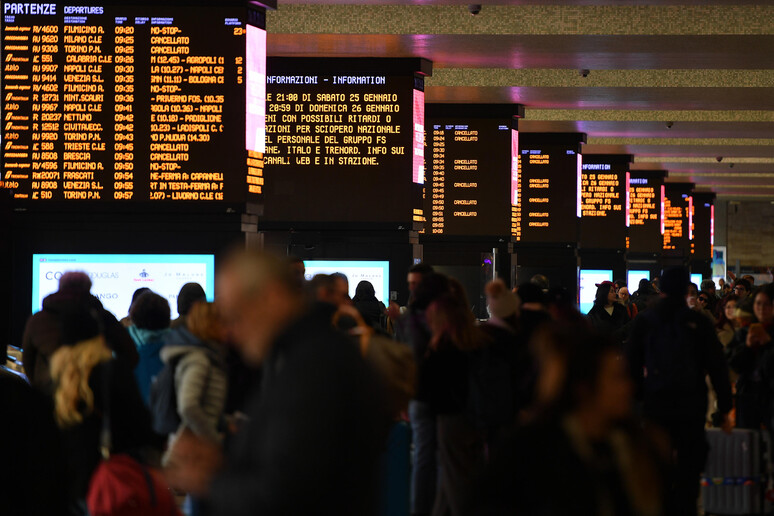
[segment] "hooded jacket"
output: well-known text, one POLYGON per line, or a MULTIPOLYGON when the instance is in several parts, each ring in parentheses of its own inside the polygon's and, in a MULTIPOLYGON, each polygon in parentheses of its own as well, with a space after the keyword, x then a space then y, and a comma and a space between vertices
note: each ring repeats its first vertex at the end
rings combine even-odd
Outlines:
POLYGON ((139 356, 139 362, 134 371, 135 376, 142 398, 147 405, 149 405, 150 391, 150 387, 153 380, 159 373, 163 367, 163 363, 160 357, 160 351, 165 342, 164 338, 169 331, 168 329, 154 330, 139 328, 133 325, 127 329, 137 348, 139 356))
POLYGON ((181 419, 181 426, 179 430, 188 429, 199 436, 217 443, 220 439, 218 426, 224 411, 227 393, 227 373, 224 356, 212 346, 195 336, 185 327, 178 327, 167 334, 165 346, 161 349, 161 359, 166 364, 176 360, 175 373, 175 384, 178 412, 181 419))
POLYGON ((117 359, 124 362, 131 370, 137 365, 139 358, 135 345, 127 331, 117 320, 114 315, 104 309, 100 301, 88 292, 84 293, 67 291, 58 291, 44 298, 41 311, 33 315, 27 322, 22 340, 23 354, 23 361, 26 373, 32 385, 49 394, 54 391, 49 371, 49 361, 54 352, 62 345, 61 320, 65 315, 81 307, 87 311, 93 309, 99 314, 107 345, 114 353, 117 359))

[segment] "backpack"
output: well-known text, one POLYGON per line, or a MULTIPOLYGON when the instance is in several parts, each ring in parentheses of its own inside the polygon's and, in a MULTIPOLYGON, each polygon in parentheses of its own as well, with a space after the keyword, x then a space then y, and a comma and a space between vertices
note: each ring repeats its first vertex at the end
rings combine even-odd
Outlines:
POLYGON ((669 322, 660 321, 652 311, 639 315, 649 320, 648 331, 644 339, 644 356, 643 389, 645 394, 658 397, 677 396, 683 397, 695 393, 704 384, 704 364, 700 363, 701 354, 699 352, 700 346, 697 322, 678 314, 669 322))
POLYGON ((153 430, 160 435, 167 435, 176 432, 181 424, 181 420, 178 412, 175 382, 175 374, 176 368, 179 362, 186 354, 181 354, 167 362, 156 377, 153 378, 150 390, 150 406, 153 422, 153 430))

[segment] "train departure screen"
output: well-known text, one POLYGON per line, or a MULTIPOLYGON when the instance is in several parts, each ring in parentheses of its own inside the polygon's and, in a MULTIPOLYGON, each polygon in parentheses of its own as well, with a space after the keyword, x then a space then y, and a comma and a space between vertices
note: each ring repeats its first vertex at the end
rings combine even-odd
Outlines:
MULTIPOLYGON (((37 4, 4 2, 2 34, 3 186, 12 190, 14 199, 34 201, 137 201, 244 202, 248 189, 245 137, 245 21, 247 10, 239 7, 163 6, 37 4)), ((252 60, 254 69, 265 59, 265 31, 252 27, 254 35, 252 60)), ((255 170, 263 167, 259 147, 251 153, 255 170)))
POLYGON ((636 253, 660 253, 663 247, 662 222, 662 214, 664 207, 663 190, 665 171, 631 171, 630 175, 628 251, 636 253))
POLYGON ((552 135, 533 133, 519 133, 519 158, 512 219, 512 231, 517 241, 532 243, 553 243, 576 242, 578 237, 578 219, 580 215, 580 160, 578 138, 575 142, 559 143, 552 142, 552 135))
POLYGON ((693 202, 692 193, 693 185, 686 183, 667 183, 665 186, 664 211, 663 215, 664 219, 663 250, 665 255, 676 256, 689 256, 691 252, 692 234, 692 218, 693 202))
POLYGON ((714 243, 714 202, 715 194, 707 192, 694 192, 693 197, 693 239, 692 246, 694 258, 701 260, 712 260, 712 250, 714 243))
POLYGON ((398 73, 393 68, 403 60, 362 60, 334 59, 269 58, 267 79, 265 219, 271 221, 379 221, 386 222, 422 220, 421 185, 424 181, 424 103, 423 80, 415 77, 412 69, 398 73))
POLYGON ((509 118, 493 119, 467 119, 433 118, 426 119, 428 151, 428 167, 430 175, 425 196, 425 212, 430 223, 425 225, 427 234, 436 235, 510 235, 511 199, 509 193, 511 184, 512 144, 515 131, 509 118))
POLYGON ((632 156, 626 155, 582 155, 581 191, 581 209, 582 215, 580 223, 580 243, 582 248, 607 249, 623 249, 626 243, 629 201, 629 164, 632 156))

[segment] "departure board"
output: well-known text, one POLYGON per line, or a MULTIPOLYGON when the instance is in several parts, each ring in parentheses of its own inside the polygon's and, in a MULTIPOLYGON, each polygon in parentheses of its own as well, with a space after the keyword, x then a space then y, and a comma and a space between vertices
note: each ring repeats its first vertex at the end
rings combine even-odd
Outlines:
POLYGON ((715 194, 710 192, 694 192, 693 197, 693 237, 692 246, 694 258, 700 260, 711 260, 714 243, 714 208, 715 194))
POLYGON ((429 62, 418 59, 319 59, 269 58, 267 65, 267 93, 264 221, 315 222, 423 222, 422 191, 424 179, 424 81, 421 74, 429 72, 429 62))
POLYGON ((582 157, 581 193, 580 245, 582 248, 623 250, 626 245, 629 203, 629 163, 633 160, 631 155, 584 155, 582 157))
POLYGON ((693 223, 692 219, 693 205, 692 191, 694 185, 690 183, 665 183, 664 209, 663 215, 664 219, 663 251, 666 256, 681 256, 686 257, 690 256, 693 237, 692 230, 693 223))
POLYGON ((662 215, 664 208, 664 180, 667 171, 655 170, 650 171, 640 170, 630 171, 629 217, 628 250, 633 253, 660 253, 663 248, 663 220, 662 215))
POLYGON ((516 181, 513 188, 514 204, 512 211, 512 232, 517 241, 529 243, 576 243, 578 238, 578 220, 581 214, 580 184, 581 172, 580 142, 585 140, 585 134, 576 133, 519 133, 519 156, 516 181))
POLYGON ((514 143, 518 141, 517 131, 509 118, 492 119, 448 118, 432 118, 428 115, 426 122, 429 176, 425 198, 425 211, 429 222, 425 233, 432 235, 456 235, 469 236, 491 235, 508 236, 511 230, 511 197, 509 193, 511 186, 512 166, 518 153, 514 143))
MULTIPOLYGON (((4 2, 2 33, 3 185, 20 201, 76 204, 80 201, 146 202, 179 201, 190 203, 244 202, 249 192, 260 193, 252 184, 262 181, 262 155, 260 146, 246 146, 245 32, 252 32, 251 71, 265 67, 265 30, 246 25, 247 8, 236 6, 186 6, 101 4, 27 3, 4 2), (248 165, 254 178, 248 180, 248 165)), ((252 110, 253 130, 263 133, 260 109, 252 110)), ((253 72, 250 80, 263 80, 253 72)))

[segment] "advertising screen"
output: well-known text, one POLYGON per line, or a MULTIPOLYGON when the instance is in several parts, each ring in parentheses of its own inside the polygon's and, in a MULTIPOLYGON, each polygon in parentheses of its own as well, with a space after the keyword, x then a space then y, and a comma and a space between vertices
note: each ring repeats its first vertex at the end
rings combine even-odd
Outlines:
POLYGON ((67 271, 81 271, 87 273, 92 281, 91 293, 101 301, 104 307, 120 319, 128 314, 133 292, 145 286, 169 301, 172 319, 177 318, 177 296, 182 286, 187 283, 199 283, 203 288, 209 301, 214 301, 214 255, 139 254, 135 255, 101 254, 34 254, 32 258, 32 313, 40 311, 45 297, 58 290, 59 278, 67 271))
POLYGON ((627 273, 627 286, 631 295, 638 289, 639 283, 641 279, 645 279, 650 280, 650 270, 628 270, 627 273))
POLYGON ((347 276, 349 284, 349 296, 354 298, 357 285, 360 281, 370 281, 374 288, 376 298, 381 301, 387 306, 389 305, 389 261, 360 261, 338 260, 305 260, 305 280, 310 280, 317 274, 330 274, 338 272, 347 276))

